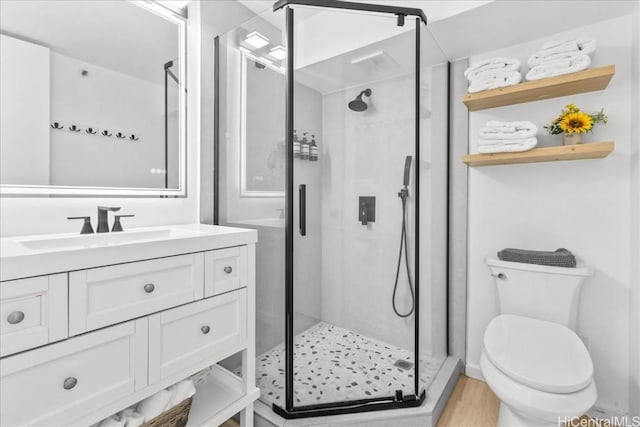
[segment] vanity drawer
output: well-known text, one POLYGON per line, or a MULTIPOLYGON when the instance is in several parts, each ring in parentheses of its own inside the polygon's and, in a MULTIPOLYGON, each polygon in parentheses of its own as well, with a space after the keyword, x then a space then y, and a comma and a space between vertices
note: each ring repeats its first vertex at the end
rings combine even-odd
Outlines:
POLYGON ((146 361, 147 357, 147 318, 118 325, 58 343, 5 358, 0 360, 0 393, 0 425, 7 427, 21 425, 59 426, 68 424, 70 417, 82 417, 99 408, 145 387, 147 383, 146 361))
POLYGON ((131 319, 203 298, 203 253, 185 255, 71 272, 69 278, 69 334, 74 335, 131 319))
POLYGON ((216 360, 228 356, 228 351, 246 339, 247 313, 247 293, 245 288, 240 290, 204 300, 150 316, 149 321, 149 384, 188 369, 192 366, 206 360, 216 360))
POLYGON ((0 282, 0 358, 5 356, 66 338, 68 336, 67 319, 67 273, 16 280, 0 282))
POLYGON ((205 297, 216 295, 236 289, 247 286, 247 246, 238 246, 229 248, 205 252, 205 297))

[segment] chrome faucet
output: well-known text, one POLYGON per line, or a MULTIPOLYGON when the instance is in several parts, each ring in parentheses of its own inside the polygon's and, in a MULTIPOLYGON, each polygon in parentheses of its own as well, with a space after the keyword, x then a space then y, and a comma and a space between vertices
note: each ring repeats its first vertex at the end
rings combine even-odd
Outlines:
POLYGON ((108 207, 98 206, 98 223, 96 233, 102 233, 109 232, 108 215, 108 211, 116 212, 120 210, 120 207, 108 207))

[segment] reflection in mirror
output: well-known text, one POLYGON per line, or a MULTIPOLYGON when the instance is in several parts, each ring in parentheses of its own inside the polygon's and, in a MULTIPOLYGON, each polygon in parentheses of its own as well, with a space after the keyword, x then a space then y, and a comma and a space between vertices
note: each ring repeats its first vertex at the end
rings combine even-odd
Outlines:
POLYGON ((185 158, 184 153, 184 41, 185 21, 153 3, 121 1, 49 1, 2 1, 0 5, 0 103, 0 181, 3 193, 14 194, 115 194, 184 195, 185 158))
POLYGON ((242 47, 241 51, 242 63, 241 141, 241 195, 253 197, 284 197, 285 177, 285 145, 283 120, 285 104, 285 78, 283 70, 256 56, 242 47))

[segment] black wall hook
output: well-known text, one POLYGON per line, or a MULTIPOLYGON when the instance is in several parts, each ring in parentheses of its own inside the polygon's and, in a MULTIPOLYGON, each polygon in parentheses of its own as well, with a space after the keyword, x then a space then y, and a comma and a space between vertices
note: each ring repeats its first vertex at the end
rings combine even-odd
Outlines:
POLYGON ((69 128, 70 131, 75 132, 80 132, 81 130, 80 128, 75 125, 71 125, 69 128))
POLYGON ((130 135, 129 139, 133 141, 139 141, 139 137, 137 137, 133 134, 131 135, 130 135))
POLYGON ((60 130, 64 129, 64 126, 62 126, 58 123, 60 122, 54 122, 51 126, 51 128, 60 130))
POLYGON ((126 137, 127 136, 120 132, 117 132, 115 136, 119 139, 125 139, 126 137))
POLYGON ((89 134, 94 135, 98 132, 93 129, 94 128, 89 127, 89 128, 84 131, 89 134))
POLYGON ((102 137, 103 136, 109 137, 112 136, 112 133, 109 133, 108 130, 103 130, 101 133, 102 137))

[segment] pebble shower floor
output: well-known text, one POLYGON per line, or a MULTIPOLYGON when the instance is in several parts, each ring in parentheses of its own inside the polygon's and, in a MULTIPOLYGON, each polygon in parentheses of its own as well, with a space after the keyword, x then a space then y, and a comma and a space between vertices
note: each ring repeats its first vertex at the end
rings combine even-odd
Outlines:
MULTIPOLYGON (((413 366, 409 369, 402 369, 394 365, 399 358, 413 363, 413 352, 324 322, 320 322, 294 337, 294 385, 296 406, 380 397, 393 396, 398 388, 407 394, 413 392, 413 366)), ((282 344, 257 357, 257 385, 261 390, 261 399, 267 403, 284 404, 285 383, 284 368, 284 345, 282 344)), ((443 361, 427 357, 420 357, 421 384, 423 389, 427 391, 443 361)))

